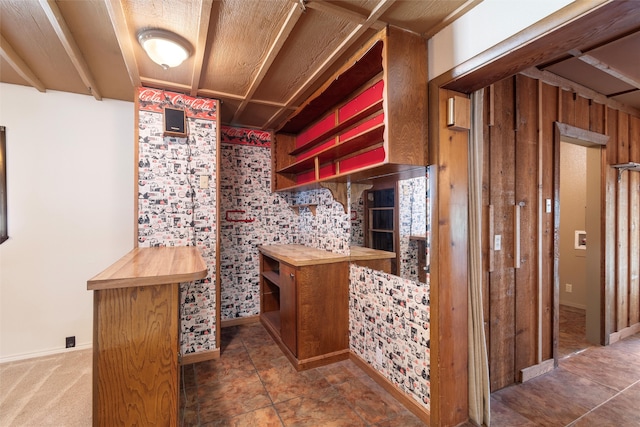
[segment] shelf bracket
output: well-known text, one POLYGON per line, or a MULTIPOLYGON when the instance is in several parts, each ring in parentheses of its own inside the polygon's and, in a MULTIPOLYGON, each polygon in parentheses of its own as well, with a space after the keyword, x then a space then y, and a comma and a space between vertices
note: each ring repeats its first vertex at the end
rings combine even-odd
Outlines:
POLYGON ((342 204, 345 214, 348 210, 348 197, 347 184, 343 182, 321 182, 320 186, 329 190, 336 201, 342 204))
POLYGON ((612 165, 612 167, 617 169, 618 171, 618 182, 621 182, 622 172, 626 170, 633 171, 640 171, 640 163, 630 162, 627 163, 617 164, 612 165))
POLYGON ((291 207, 295 212, 298 216, 300 212, 300 208, 304 208, 305 207, 309 209, 313 216, 316 216, 316 208, 317 204, 295 204, 297 205, 292 205, 291 207))

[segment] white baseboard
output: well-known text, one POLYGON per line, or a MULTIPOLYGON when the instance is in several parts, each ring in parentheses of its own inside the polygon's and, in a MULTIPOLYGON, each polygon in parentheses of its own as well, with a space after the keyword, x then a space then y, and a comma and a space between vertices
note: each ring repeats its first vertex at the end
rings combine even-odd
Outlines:
POLYGON ((19 354, 14 356, 0 357, 0 364, 17 361, 21 361, 36 358, 60 354, 75 351, 90 349, 93 347, 91 343, 86 344, 82 344, 75 347, 69 348, 57 348, 35 352, 19 354))

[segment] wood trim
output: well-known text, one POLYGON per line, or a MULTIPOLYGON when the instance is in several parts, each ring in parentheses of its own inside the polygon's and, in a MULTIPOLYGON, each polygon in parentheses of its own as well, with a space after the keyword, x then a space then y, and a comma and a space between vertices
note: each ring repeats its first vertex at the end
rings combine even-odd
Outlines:
POLYGON ((138 87, 134 87, 133 91, 134 93, 134 141, 133 148, 134 152, 133 177, 133 185, 134 191, 132 192, 133 200, 133 249, 138 247, 139 226, 138 221, 139 199, 138 200, 139 167, 140 156, 139 135, 140 111, 139 94, 138 87))
POLYGON ((429 148, 430 164, 434 165, 430 180, 432 226, 431 235, 431 368, 431 423, 435 426, 453 426, 468 420, 468 348, 467 301, 468 281, 467 260, 468 238, 468 132, 459 132, 448 129, 446 123, 447 99, 451 96, 460 94, 442 89, 432 84, 429 91, 429 148))
POLYGON ((254 94, 260 85, 280 51, 302 15, 302 11, 298 3, 293 3, 283 25, 270 48, 258 71, 254 77, 247 92, 244 96, 242 101, 234 113, 231 123, 235 123, 246 108, 249 103, 249 100, 254 94))
MULTIPOLYGON (((554 363, 554 367, 558 367, 558 349, 559 327, 559 252, 560 204, 560 158, 561 132, 559 126, 554 126, 553 153, 553 232, 553 294, 552 309, 553 313, 552 340, 552 350, 554 363)), ((561 99, 561 92, 557 95, 561 99)), ((559 115, 561 110, 559 107, 558 113, 559 115)))
POLYGON ((60 10, 54 0, 39 0, 40 5, 48 20, 62 45, 67 53, 70 60, 88 91, 93 95, 96 100, 103 100, 96 82, 88 66, 85 61, 84 57, 64 19, 60 10))
POLYGON ((196 353, 190 353, 186 354, 181 357, 180 365, 183 366, 191 364, 210 360, 214 360, 220 358, 220 348, 217 348, 213 350, 204 351, 196 353))
POLYGON ((637 26, 638 13, 637 6, 631 1, 598 0, 591 2, 574 2, 544 19, 452 69, 435 79, 438 86, 466 93, 470 93, 532 66, 546 62, 563 53, 597 34, 599 39, 605 39, 637 26), (616 21, 615 27, 609 24, 616 21))
POLYGON ((135 57, 134 49, 131 40, 136 38, 131 37, 122 0, 105 0, 104 3, 111 21, 117 40, 123 55, 124 62, 128 72, 131 83, 134 88, 141 86, 140 74, 135 57))
POLYGON ((218 220, 216 222, 215 233, 216 245, 215 249, 216 255, 216 263, 214 272, 215 276, 216 296, 215 306, 216 308, 216 345, 219 349, 221 345, 221 283, 220 273, 221 257, 221 235, 220 231, 221 217, 221 201, 220 197, 221 191, 221 181, 220 177, 221 165, 221 135, 220 126, 221 128, 220 117, 221 113, 220 108, 220 100, 215 100, 216 110, 216 118, 215 122, 216 130, 216 149, 215 170, 216 174, 215 178, 216 182, 215 190, 216 216, 218 220))
POLYGON ((609 334, 609 344, 613 344, 616 342, 633 335, 640 332, 640 323, 636 323, 619 331, 609 334))
POLYGON ((253 315, 255 316, 250 316, 231 319, 221 320, 220 324, 221 328, 233 327, 234 326, 254 324, 260 322, 260 315, 253 315))
MULTIPOLYGON (((559 333, 559 233, 560 210, 559 203, 560 181, 560 147, 563 140, 580 145, 589 147, 598 145, 602 147, 606 146, 611 136, 580 128, 556 121, 554 125, 554 138, 553 142, 554 158, 553 186, 554 202, 553 216, 554 230, 553 289, 554 300, 553 305, 553 352, 557 367, 558 362, 557 345, 559 333)), ((607 308, 606 294, 607 283, 602 279, 601 322, 601 344, 606 345, 605 339, 608 323, 606 319, 607 308)), ((601 216, 601 223, 606 223, 606 212, 602 211, 601 216)), ((603 186, 606 179, 606 169, 602 170, 602 177, 603 186)), ((601 201, 606 202, 606 192, 601 192, 601 201)), ((606 156, 603 150, 603 168, 606 168, 606 156)), ((606 251, 602 248, 601 253, 602 260, 606 257, 606 251)), ((606 240, 606 232, 603 228, 602 241, 606 240)), ((601 277, 606 277, 604 270, 601 264, 601 277)), ((602 242, 604 248, 606 248, 606 242, 602 242)), ((557 97, 563 98, 560 92, 557 97)), ((558 108, 559 115, 562 108, 558 108)), ((605 209, 604 202, 601 209, 605 209)))
POLYGON ((198 86, 201 80, 208 33, 212 11, 213 0, 201 0, 201 4, 198 24, 197 39, 195 49, 191 79, 191 87, 190 96, 197 96, 198 86))
POLYGON ((5 38, 0 33, 0 57, 4 58, 13 69, 18 74, 32 86, 41 92, 45 92, 46 88, 44 85, 30 68, 24 61, 15 51, 5 38))
POLYGON ((546 373, 550 372, 555 369, 555 363, 554 359, 549 359, 534 365, 520 370, 520 382, 524 383, 530 380, 546 373))
POLYGON ((610 138, 608 135, 606 135, 558 122, 556 122, 555 125, 559 135, 563 140, 567 140, 578 145, 587 146, 599 145, 604 146, 606 145, 610 138))
POLYGON ((351 351, 349 354, 350 359, 371 378, 388 392, 407 409, 423 421, 426 425, 431 425, 431 412, 422 406, 392 383, 389 380, 376 370, 371 367, 367 362, 351 351))

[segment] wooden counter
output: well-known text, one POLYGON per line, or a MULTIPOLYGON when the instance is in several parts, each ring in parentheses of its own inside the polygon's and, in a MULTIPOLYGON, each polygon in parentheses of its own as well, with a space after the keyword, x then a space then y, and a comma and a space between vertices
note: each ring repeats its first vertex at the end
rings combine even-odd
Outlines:
POLYGON ((259 247, 261 272, 260 281, 260 318, 262 323, 297 370, 302 370, 346 359, 349 353, 348 323, 349 319, 349 262, 355 262, 366 266, 390 269, 390 260, 396 257, 394 253, 359 247, 351 247, 351 255, 337 254, 301 245, 264 245, 259 247))
POLYGON ((354 262, 372 260, 382 260, 395 258, 396 253, 357 246, 350 246, 350 255, 334 253, 323 250, 302 245, 292 244, 284 245, 262 245, 258 248, 262 253, 276 258, 293 266, 300 266, 326 264, 347 261, 354 262))
POLYGON ((350 257, 350 261, 358 265, 391 274, 391 262, 396 258, 396 253, 358 246, 351 246, 350 249, 351 253, 350 257))
POLYGON ((158 248, 136 248, 99 274, 87 281, 87 290, 94 290, 93 385, 93 426, 132 425, 177 425, 179 408, 179 283, 205 278, 208 273, 207 265, 195 247, 162 247, 158 248))

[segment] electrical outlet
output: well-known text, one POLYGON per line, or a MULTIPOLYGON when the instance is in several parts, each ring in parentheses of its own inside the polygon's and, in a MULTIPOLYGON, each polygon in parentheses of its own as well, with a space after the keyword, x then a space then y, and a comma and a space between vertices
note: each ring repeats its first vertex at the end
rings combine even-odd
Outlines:
POLYGON ((565 291, 568 293, 572 293, 572 284, 566 284, 565 287, 565 291))
POLYGON ((500 251, 501 249, 501 235, 495 235, 494 238, 494 251, 500 251))
POLYGON ((75 336, 70 336, 72 337, 66 337, 66 348, 71 348, 75 347, 75 336))
POLYGON ((383 363, 383 353, 381 348, 380 347, 376 347, 376 360, 377 364, 381 366, 383 363))

